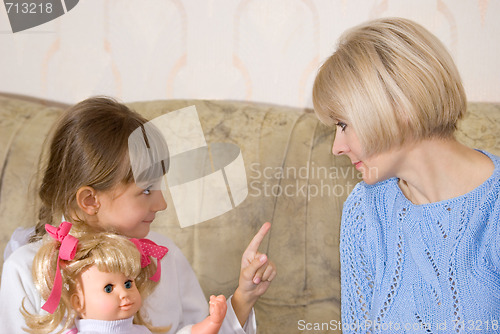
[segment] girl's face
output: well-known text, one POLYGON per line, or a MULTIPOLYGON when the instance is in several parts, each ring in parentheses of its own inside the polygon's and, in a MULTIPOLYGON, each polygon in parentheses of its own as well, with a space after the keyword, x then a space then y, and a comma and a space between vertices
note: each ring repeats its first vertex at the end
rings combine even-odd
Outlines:
POLYGON ((167 205, 162 194, 161 190, 141 189, 133 182, 125 185, 123 184, 118 185, 115 189, 98 194, 100 205, 97 215, 97 224, 106 230, 114 231, 128 237, 139 238, 144 238, 149 233, 151 224, 155 218, 156 213, 166 209, 167 205))
POLYGON ((368 184, 372 184, 396 176, 396 170, 401 158, 401 154, 394 151, 388 151, 383 153, 366 156, 357 136, 353 128, 346 123, 341 121, 337 122, 337 129, 332 149, 332 153, 336 155, 347 155, 357 170, 359 170, 362 174, 363 180, 368 184))
POLYGON ((75 294, 79 297, 72 300, 77 303, 72 305, 80 314, 83 319, 106 320, 117 320, 126 319, 131 317, 138 312, 142 304, 142 299, 133 279, 127 277, 121 273, 111 273, 99 271, 96 266, 92 266, 81 274, 79 291, 75 294))

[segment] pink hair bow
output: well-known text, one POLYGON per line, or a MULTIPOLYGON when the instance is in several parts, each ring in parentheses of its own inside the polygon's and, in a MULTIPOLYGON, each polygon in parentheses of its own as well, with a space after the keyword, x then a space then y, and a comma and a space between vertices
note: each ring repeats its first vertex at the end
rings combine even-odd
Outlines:
POLYGON ((131 238, 130 240, 135 244, 141 255, 141 267, 143 268, 151 263, 150 256, 151 256, 157 259, 157 269, 155 274, 149 278, 157 283, 159 281, 161 274, 161 259, 168 253, 168 248, 163 246, 158 245, 152 241, 148 239, 139 239, 131 238))
POLYGON ((50 236, 61 243, 57 261, 57 265, 53 287, 50 295, 46 302, 41 308, 50 313, 54 313, 58 306, 60 301, 62 288, 62 279, 59 264, 60 260, 70 260, 74 259, 77 249, 78 239, 68 234, 73 224, 67 222, 62 222, 58 228, 48 224, 45 225, 45 229, 50 236))

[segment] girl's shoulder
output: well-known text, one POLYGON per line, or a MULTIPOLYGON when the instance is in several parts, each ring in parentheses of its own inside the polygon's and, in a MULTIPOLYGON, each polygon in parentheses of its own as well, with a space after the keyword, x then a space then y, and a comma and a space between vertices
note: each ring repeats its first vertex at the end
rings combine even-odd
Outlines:
POLYGON ((42 245, 42 240, 36 242, 30 243, 20 246, 14 250, 11 254, 7 256, 4 262, 4 268, 12 266, 19 268, 26 268, 31 271, 32 262, 36 254, 42 245))
POLYGON ((146 237, 157 244, 168 248, 167 256, 164 257, 163 260, 168 262, 173 261, 177 263, 180 261, 185 263, 185 258, 183 253, 181 249, 177 246, 173 240, 166 236, 160 233, 154 231, 150 231, 150 233, 146 237))
POLYGON ((179 249, 177 245, 175 244, 173 240, 162 234, 154 231, 150 231, 146 238, 149 239, 159 245, 164 246, 170 249, 175 249, 175 250, 179 249))
POLYGON ((2 283, 1 281, 2 288, 9 289, 16 291, 16 288, 21 284, 25 290, 30 288, 33 292, 33 294, 37 294, 32 278, 32 271, 33 261, 35 256, 42 244, 42 241, 38 241, 33 243, 29 243, 19 247, 4 261, 2 271, 2 283))
POLYGON ((22 227, 18 227, 12 234, 5 248, 3 256, 4 261, 16 250, 22 246, 28 244, 30 236, 34 234, 35 227, 26 228, 22 227))

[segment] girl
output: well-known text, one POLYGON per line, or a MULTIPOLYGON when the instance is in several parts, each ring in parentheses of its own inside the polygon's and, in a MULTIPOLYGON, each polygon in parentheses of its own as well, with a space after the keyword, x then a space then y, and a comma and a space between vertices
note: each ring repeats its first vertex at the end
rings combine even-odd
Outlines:
MULTIPOLYGON (((31 279, 31 263, 41 244, 39 240, 45 233, 44 224, 56 225, 62 215, 72 223, 76 233, 86 230, 97 231, 112 231, 134 239, 147 237, 156 243, 170 248, 169 255, 162 260, 162 265, 170 269, 163 274, 155 292, 148 297, 148 306, 145 311, 154 326, 172 326, 172 332, 203 320, 207 314, 206 302, 200 286, 189 264, 179 249, 170 239, 149 231, 157 212, 166 209, 166 203, 160 190, 139 187, 135 182, 131 168, 128 150, 128 138, 135 129, 146 123, 145 119, 125 106, 111 99, 99 97, 87 99, 70 108, 62 117, 56 126, 49 149, 49 157, 39 192, 41 206, 38 223, 29 243, 16 251, 5 260, 0 289, 0 321, 5 331, 11 333, 20 333, 25 321, 19 312, 23 299, 26 310, 32 314, 40 312, 42 301, 31 279)), ((220 333, 254 333, 256 329, 253 306, 257 300, 267 289, 276 272, 274 265, 265 255, 258 252, 258 247, 271 225, 267 222, 256 235, 243 254, 239 285, 234 294, 227 302, 228 310, 220 333)), ((158 149, 152 144, 151 150, 158 149)))
MULTIPOLYGON (((150 253, 160 261, 168 252, 167 248, 154 244, 146 239, 130 239, 112 233, 86 233, 76 238, 68 233, 72 224, 64 221, 58 229, 50 225, 45 226, 49 235, 35 257, 33 265, 33 277, 42 297, 47 301, 42 308, 50 313, 42 315, 30 314, 26 311, 22 312, 31 333, 49 333, 62 323, 61 332, 76 324, 75 328, 67 332, 68 334, 92 332, 99 333, 138 333, 167 332, 170 328, 157 328, 147 322, 141 312, 142 300, 152 292, 161 276, 161 269, 150 258, 150 253)), ((191 329, 191 333, 217 333, 225 314, 226 305, 224 296, 211 296, 211 315, 191 329)))
POLYGON ((454 138, 457 122, 466 111, 466 98, 459 74, 450 55, 440 41, 420 25, 406 19, 388 18, 376 20, 354 28, 342 36, 337 49, 322 66, 315 80, 313 94, 315 110, 319 118, 327 124, 336 124, 337 130, 332 150, 335 155, 346 155, 362 174, 364 182, 359 183, 344 204, 342 221, 340 250, 341 256, 342 317, 344 332, 416 332, 421 333, 478 331, 486 333, 497 332, 500 310, 500 158, 489 153, 472 149, 461 144, 454 138))

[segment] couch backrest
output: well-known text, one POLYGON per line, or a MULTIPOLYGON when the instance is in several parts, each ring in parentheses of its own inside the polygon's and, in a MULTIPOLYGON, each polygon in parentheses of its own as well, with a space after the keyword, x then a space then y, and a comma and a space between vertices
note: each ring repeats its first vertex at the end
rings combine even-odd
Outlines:
MULTIPOLYGON (((347 158, 332 156, 331 149, 334 132, 320 123, 310 110, 253 103, 225 101, 169 100, 131 103, 130 107, 150 119, 187 106, 196 105, 207 143, 232 143, 240 146, 245 166, 249 193, 243 203, 223 215, 190 227, 180 228, 170 194, 166 192, 169 209, 157 215, 153 229, 170 237, 178 244, 192 265, 206 294, 231 294, 237 286, 242 252, 262 224, 267 221, 273 222, 271 233, 262 243, 261 251, 266 252, 278 267, 278 275, 269 290, 256 305, 259 333, 297 333, 299 320, 321 323, 340 320, 340 293, 339 236, 342 205, 360 177, 347 158)), ((36 173, 43 140, 62 109, 13 99, 0 97, 0 225, 0 251, 2 251, 12 232, 17 226, 31 226, 35 221, 36 173)), ((457 137, 469 145, 500 154, 500 106, 491 104, 470 104, 470 113, 461 124, 457 137)))

